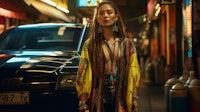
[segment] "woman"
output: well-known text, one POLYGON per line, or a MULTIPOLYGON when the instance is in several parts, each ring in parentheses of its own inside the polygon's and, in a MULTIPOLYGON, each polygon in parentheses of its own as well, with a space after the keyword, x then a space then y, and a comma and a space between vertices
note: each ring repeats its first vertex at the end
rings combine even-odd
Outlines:
POLYGON ((140 73, 139 68, 136 51, 135 47, 132 40, 127 38, 123 22, 119 12, 113 2, 109 1, 104 1, 99 4, 95 9, 93 19, 90 26, 89 38, 84 44, 81 55, 79 65, 77 76, 76 86, 78 94, 80 100, 79 105, 79 109, 80 111, 88 109, 91 112, 137 112, 137 88, 139 84, 140 77, 140 73))

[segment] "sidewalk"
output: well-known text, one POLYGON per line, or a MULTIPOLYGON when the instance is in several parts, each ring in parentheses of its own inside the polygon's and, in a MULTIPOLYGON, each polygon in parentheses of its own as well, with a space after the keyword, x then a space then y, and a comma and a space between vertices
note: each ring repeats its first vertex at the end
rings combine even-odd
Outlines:
POLYGON ((164 93, 164 85, 149 84, 145 84, 144 82, 144 78, 141 78, 140 85, 138 89, 139 100, 138 103, 139 108, 139 112, 166 112, 166 103, 164 93))

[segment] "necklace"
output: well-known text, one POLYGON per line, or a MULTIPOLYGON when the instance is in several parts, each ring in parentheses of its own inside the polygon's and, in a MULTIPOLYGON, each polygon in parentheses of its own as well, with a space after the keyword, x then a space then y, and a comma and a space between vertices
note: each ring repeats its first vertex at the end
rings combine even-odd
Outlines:
POLYGON ((110 43, 106 40, 104 40, 106 44, 108 44, 110 46, 114 46, 116 41, 115 39, 112 43, 110 43))
POLYGON ((104 41, 105 45, 105 49, 103 50, 107 50, 109 57, 109 58, 111 62, 109 66, 110 66, 109 80, 111 83, 113 87, 115 84, 117 69, 117 55, 115 55, 116 53, 116 43, 118 42, 117 39, 114 39, 114 43, 113 41, 110 45, 105 39, 104 41))
POLYGON ((107 50, 109 55, 109 59, 111 60, 111 66, 110 64, 112 76, 113 75, 115 74, 115 63, 116 59, 114 58, 116 58, 114 54, 115 54, 115 48, 116 44, 115 46, 116 40, 113 40, 115 41, 111 43, 111 44, 107 42, 109 41, 104 40, 104 41, 106 45, 107 50))

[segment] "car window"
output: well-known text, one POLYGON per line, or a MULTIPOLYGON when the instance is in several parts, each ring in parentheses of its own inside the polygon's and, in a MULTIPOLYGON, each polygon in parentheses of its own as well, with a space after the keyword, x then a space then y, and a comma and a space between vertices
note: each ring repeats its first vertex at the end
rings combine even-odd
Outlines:
POLYGON ((78 45, 80 41, 81 33, 83 29, 80 27, 71 27, 63 26, 61 27, 45 27, 38 28, 40 27, 32 28, 18 28, 11 31, 9 31, 11 32, 3 37, 5 38, 1 40, 0 43, 1 46, 0 47, 1 50, 13 50, 32 49, 40 49, 59 50, 77 50, 78 45))
POLYGON ((0 50, 4 50, 7 45, 9 41, 11 36, 9 35, 12 33, 8 33, 11 31, 4 31, 0 36, 0 50))

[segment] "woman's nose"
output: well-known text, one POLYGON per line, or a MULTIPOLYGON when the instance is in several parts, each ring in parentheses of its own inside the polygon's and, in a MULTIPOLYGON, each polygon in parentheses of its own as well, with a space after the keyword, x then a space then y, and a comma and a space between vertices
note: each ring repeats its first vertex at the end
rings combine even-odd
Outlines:
POLYGON ((108 13, 104 13, 104 17, 107 17, 108 15, 108 13))

